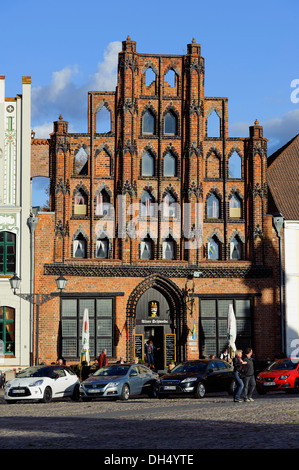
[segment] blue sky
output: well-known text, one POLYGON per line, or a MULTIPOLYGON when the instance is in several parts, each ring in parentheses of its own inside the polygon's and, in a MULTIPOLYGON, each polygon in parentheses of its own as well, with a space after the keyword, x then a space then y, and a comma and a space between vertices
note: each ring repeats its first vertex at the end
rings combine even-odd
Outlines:
POLYGON ((108 2, 100 0, 62 0, 56 4, 47 0, 14 0, 1 6, 2 15, 1 30, 3 40, 0 62, 0 74, 6 75, 6 96, 14 96, 21 91, 21 77, 29 74, 32 78, 32 125, 37 137, 47 137, 52 130, 52 123, 61 115, 69 122, 70 132, 87 132, 87 90, 114 90, 116 83, 117 52, 128 35, 137 43, 137 51, 143 53, 184 54, 193 37, 201 44, 202 55, 205 59, 205 96, 223 96, 229 98, 229 133, 231 137, 248 136, 248 128, 257 118, 264 127, 264 136, 269 139, 268 156, 299 132, 299 103, 291 102, 291 82, 299 78, 299 37, 298 30, 299 0, 252 0, 248 2, 215 0, 211 1, 190 0, 186 3, 175 0, 169 2, 153 0, 147 2, 132 0, 125 2, 119 0, 108 2))

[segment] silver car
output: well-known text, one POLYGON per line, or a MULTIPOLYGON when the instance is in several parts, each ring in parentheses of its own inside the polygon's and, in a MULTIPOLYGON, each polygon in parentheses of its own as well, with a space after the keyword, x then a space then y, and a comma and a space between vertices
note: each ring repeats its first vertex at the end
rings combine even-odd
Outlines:
POLYGON ((91 376, 81 383, 80 388, 80 394, 83 401, 89 401, 95 398, 100 398, 104 397, 124 400, 128 400, 130 396, 144 394, 146 394, 150 397, 156 397, 156 387, 159 376, 144 365, 140 364, 116 364, 106 366, 98 370, 91 376))

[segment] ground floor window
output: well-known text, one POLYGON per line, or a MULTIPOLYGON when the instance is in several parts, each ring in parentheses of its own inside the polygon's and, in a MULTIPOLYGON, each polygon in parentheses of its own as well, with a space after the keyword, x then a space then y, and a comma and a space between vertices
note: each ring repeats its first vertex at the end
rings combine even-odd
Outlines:
POLYGON ((115 311, 114 302, 114 298, 107 298, 66 298, 61 300, 61 353, 64 358, 79 358, 81 350, 83 315, 85 308, 88 308, 89 318, 90 344, 90 357, 95 358, 101 353, 103 349, 107 349, 107 354, 110 358, 114 355, 113 344, 113 338, 115 311))
POLYGON ((230 298, 203 298, 199 299, 199 317, 200 333, 199 337, 201 354, 207 356, 214 354, 219 357, 227 345, 227 317, 229 305, 232 304, 236 318, 237 332, 236 345, 237 349, 244 349, 252 346, 252 317, 253 303, 252 298, 245 298, 234 296, 230 298))
POLYGON ((0 342, 1 340, 0 348, 0 352, 7 355, 10 354, 14 355, 15 351, 15 310, 10 307, 2 306, 0 309, 0 342))

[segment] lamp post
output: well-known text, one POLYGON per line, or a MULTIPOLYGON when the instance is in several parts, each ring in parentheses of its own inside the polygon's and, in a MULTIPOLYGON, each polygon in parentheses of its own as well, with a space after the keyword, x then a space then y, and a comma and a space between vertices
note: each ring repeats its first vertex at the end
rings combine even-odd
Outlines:
MULTIPOLYGON (((19 289, 21 280, 16 273, 10 280, 10 284, 14 294, 23 299, 30 302, 31 306, 36 305, 36 344, 35 365, 37 365, 38 359, 38 350, 39 314, 39 306, 52 299, 55 297, 60 296, 62 292, 66 286, 67 281, 61 274, 56 280, 57 289, 61 292, 57 293, 41 294, 29 293, 31 294, 25 293, 23 294, 15 292, 19 289)), ((30 365, 33 365, 33 320, 30 324, 30 365)))

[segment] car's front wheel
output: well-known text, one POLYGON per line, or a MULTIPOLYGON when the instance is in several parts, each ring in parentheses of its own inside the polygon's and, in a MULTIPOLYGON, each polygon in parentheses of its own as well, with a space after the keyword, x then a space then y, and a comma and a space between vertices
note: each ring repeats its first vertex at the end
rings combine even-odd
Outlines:
POLYGON ((128 400, 130 395, 130 390, 128 385, 126 384, 124 384, 122 388, 121 394, 120 397, 121 400, 128 400))
POLYGON ((298 392, 299 394, 299 379, 296 379, 294 383, 294 385, 293 392, 297 394, 298 392))
POLYGON ((44 403, 47 403, 51 402, 52 398, 52 390, 49 386, 45 388, 43 397, 41 401, 44 403))
POLYGON ((204 398, 206 394, 206 388, 204 384, 205 383, 199 382, 196 388, 195 395, 196 398, 204 398))

